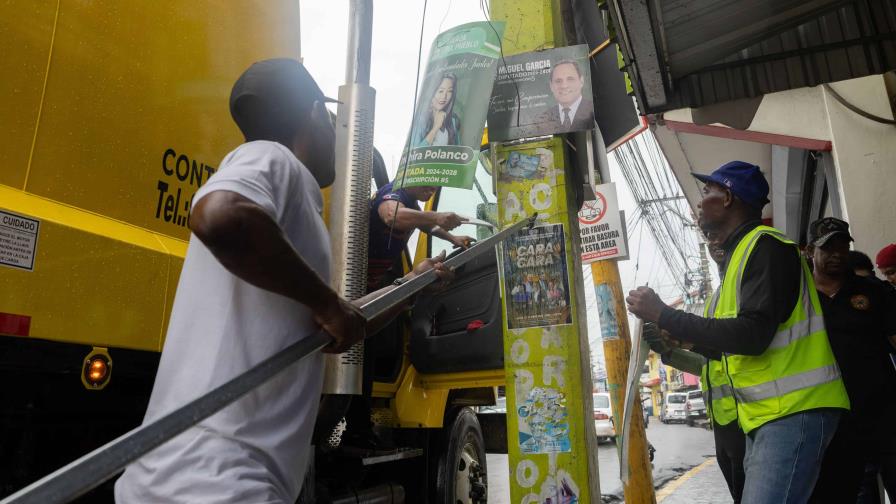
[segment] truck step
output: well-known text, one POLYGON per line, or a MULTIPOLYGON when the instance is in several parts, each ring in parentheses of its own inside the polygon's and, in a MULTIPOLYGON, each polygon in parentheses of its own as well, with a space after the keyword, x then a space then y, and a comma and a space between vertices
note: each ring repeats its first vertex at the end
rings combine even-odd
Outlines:
POLYGON ((370 466, 378 464, 391 462, 423 456, 424 450, 420 448, 401 448, 393 450, 379 450, 371 451, 364 455, 361 460, 363 466, 370 466))

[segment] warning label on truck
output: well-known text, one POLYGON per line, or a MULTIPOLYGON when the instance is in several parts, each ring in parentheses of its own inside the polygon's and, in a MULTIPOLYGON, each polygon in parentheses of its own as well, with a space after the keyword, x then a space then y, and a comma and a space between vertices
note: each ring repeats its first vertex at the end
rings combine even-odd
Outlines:
POLYGON ((35 254, 39 232, 40 221, 14 214, 0 211, 0 265, 33 271, 35 254))

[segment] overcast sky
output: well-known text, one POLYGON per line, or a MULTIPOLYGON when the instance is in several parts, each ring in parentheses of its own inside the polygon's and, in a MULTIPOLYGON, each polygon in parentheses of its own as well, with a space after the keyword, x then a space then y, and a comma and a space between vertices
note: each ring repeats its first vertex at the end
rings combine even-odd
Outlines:
MULTIPOLYGON (((384 1, 375 3, 373 26, 371 85, 376 91, 375 144, 386 162, 390 175, 394 174, 411 120, 423 2, 384 1)), ((326 94, 336 97, 340 85, 344 84, 349 9, 347 0, 301 1, 302 54, 305 63, 326 94)), ((642 231, 638 227, 629 230, 630 260, 619 263, 624 291, 648 282, 666 298, 678 297, 678 293, 659 258, 655 244, 647 228, 642 231)), ((421 72, 425 69, 430 44, 439 32, 461 24, 485 19, 477 0, 435 0, 429 2, 423 34, 421 72)), ((617 184, 620 207, 630 216, 634 214, 636 206, 628 187, 611 157, 611 176, 617 184)), ((599 343, 599 325, 593 309, 589 309, 589 339, 599 343)), ((585 286, 587 307, 595 307, 594 293, 588 275, 585 286)), ((598 354, 602 354, 602 349, 596 348, 598 354)))

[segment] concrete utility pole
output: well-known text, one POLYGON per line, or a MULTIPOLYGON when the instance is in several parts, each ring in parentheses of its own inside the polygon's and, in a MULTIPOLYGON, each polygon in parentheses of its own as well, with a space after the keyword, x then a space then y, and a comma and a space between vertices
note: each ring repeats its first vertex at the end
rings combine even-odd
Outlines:
MULTIPOLYGON (((545 171, 528 178, 498 177, 498 164, 494 162, 500 224, 505 226, 523 217, 537 213, 541 216, 531 234, 551 237, 550 245, 564 251, 562 257, 567 273, 560 275, 561 286, 569 296, 569 319, 545 326, 509 327, 512 297, 505 288, 502 297, 505 309, 505 374, 507 382, 507 424, 511 503, 558 502, 600 503, 597 439, 594 428, 591 373, 584 292, 584 281, 580 258, 577 209, 573 184, 581 184, 572 171, 562 136, 555 137, 527 142, 492 143, 492 159, 507 160, 511 153, 531 157, 549 151, 551 160, 545 171), (562 417, 555 439, 560 443, 554 447, 529 442, 535 437, 526 433, 539 425, 539 418, 548 408, 562 417)), ((558 7, 555 2, 543 0, 491 0, 491 22, 503 21, 502 53, 506 56, 564 45, 558 7)), ((512 246, 504 249, 508 260, 512 246)))
MULTIPOLYGON (((627 311, 624 304, 625 294, 622 289, 618 266, 614 260, 596 261, 590 265, 601 318, 600 322, 606 366, 607 379, 617 431, 622 427, 622 423, 627 370, 631 351, 627 311)), ((653 485, 652 470, 649 460, 641 399, 637 397, 632 410, 629 437, 629 481, 624 486, 624 498, 626 503, 637 504, 652 504, 656 502, 653 485)))

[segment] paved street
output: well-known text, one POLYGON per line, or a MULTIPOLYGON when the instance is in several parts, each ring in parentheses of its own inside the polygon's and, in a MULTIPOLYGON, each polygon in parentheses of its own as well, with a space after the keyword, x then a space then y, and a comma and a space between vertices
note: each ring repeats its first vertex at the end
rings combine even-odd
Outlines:
POLYGON ((690 470, 658 490, 656 495, 658 504, 729 504, 733 502, 731 498, 723 475, 717 464, 715 457, 710 457, 706 461, 690 470))
MULTIPOLYGON (((714 455, 712 431, 701 428, 682 425, 662 425, 657 418, 652 418, 647 431, 648 439, 656 449, 654 464, 654 486, 659 487, 692 468, 701 464, 714 455)), ((601 491, 605 502, 622 502, 622 493, 617 452, 614 444, 604 442, 599 448, 601 491)), ((509 504, 508 460, 505 454, 490 454, 487 459, 489 475, 489 502, 495 504, 509 504)), ((717 468, 713 462, 702 469, 699 474, 707 473, 692 483, 714 486, 716 480, 708 478, 717 468)), ((717 479, 722 488, 722 495, 727 495, 720 472, 717 479)), ((671 495, 666 502, 670 504, 685 501, 674 501, 671 495)))

